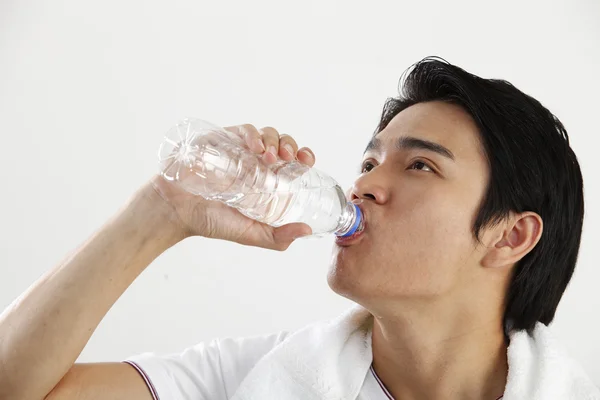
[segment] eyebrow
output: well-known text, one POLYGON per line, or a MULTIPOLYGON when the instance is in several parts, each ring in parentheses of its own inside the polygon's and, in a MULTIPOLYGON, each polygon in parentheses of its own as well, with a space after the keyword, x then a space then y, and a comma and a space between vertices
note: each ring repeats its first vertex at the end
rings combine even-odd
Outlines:
MULTIPOLYGON (((396 141, 396 147, 398 150, 413 149, 420 149, 434 152, 454 161, 455 159, 454 154, 447 148, 437 143, 409 136, 403 136, 396 141)), ((382 143, 380 139, 373 137, 368 144, 364 152, 365 153, 370 150, 377 151, 381 149, 382 143)))

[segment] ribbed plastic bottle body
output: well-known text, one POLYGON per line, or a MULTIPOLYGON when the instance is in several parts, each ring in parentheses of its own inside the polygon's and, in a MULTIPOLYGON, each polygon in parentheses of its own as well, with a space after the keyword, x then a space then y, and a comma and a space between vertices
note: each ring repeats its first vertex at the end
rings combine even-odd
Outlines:
POLYGON ((179 123, 167 134, 159 152, 161 174, 167 179, 175 181, 189 192, 211 200, 218 200, 236 208, 246 216, 273 226, 279 226, 293 222, 303 222, 311 226, 314 234, 347 233, 356 219, 356 208, 346 201, 344 194, 338 183, 326 174, 297 162, 279 162, 269 166, 265 165, 257 155, 250 152, 241 137, 201 120, 188 119, 179 123))

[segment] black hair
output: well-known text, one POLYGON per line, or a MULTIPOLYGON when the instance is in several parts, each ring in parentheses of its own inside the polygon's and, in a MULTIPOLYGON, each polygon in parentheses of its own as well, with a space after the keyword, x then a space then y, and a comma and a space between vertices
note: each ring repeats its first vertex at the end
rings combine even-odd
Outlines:
POLYGON ((507 294, 504 322, 513 328, 531 330, 538 320, 547 326, 553 319, 560 300, 573 274, 579 250, 584 214, 583 181, 578 161, 569 144, 569 138, 562 122, 538 101, 521 91, 505 80, 485 79, 472 74, 437 57, 428 57, 415 64, 404 73, 400 83, 400 96, 386 100, 376 134, 383 130, 398 113, 414 104, 435 101, 449 102, 460 106, 469 113, 477 125, 490 168, 490 181, 473 227, 473 234, 478 241, 482 229, 500 222, 512 212, 532 211, 541 216, 544 225, 541 238, 537 245, 517 263, 507 294))

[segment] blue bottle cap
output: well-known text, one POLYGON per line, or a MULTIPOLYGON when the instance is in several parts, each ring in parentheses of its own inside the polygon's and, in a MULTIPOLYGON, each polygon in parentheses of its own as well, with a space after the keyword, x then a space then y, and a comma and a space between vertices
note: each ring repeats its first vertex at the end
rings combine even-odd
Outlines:
POLYGON ((356 218, 353 225, 347 233, 343 235, 340 235, 340 237, 346 237, 350 236, 355 233, 359 226, 362 220, 362 213, 360 209, 357 205, 352 203, 355 209, 356 214, 356 218))

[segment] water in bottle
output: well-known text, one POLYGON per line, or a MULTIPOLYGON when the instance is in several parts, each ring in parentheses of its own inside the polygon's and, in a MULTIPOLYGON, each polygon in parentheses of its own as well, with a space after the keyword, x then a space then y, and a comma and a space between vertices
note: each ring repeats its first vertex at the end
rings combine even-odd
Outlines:
POLYGON ((160 172, 164 178, 177 184, 192 194, 199 195, 209 200, 218 200, 237 209, 246 216, 275 227, 294 222, 303 222, 311 227, 314 235, 333 233, 341 237, 348 237, 362 230, 364 224, 360 208, 355 204, 347 201, 342 190, 335 180, 320 171, 295 161, 279 161, 271 165, 264 164, 260 156, 250 151, 242 137, 205 121, 197 119, 185 119, 170 129, 159 149, 160 172))

